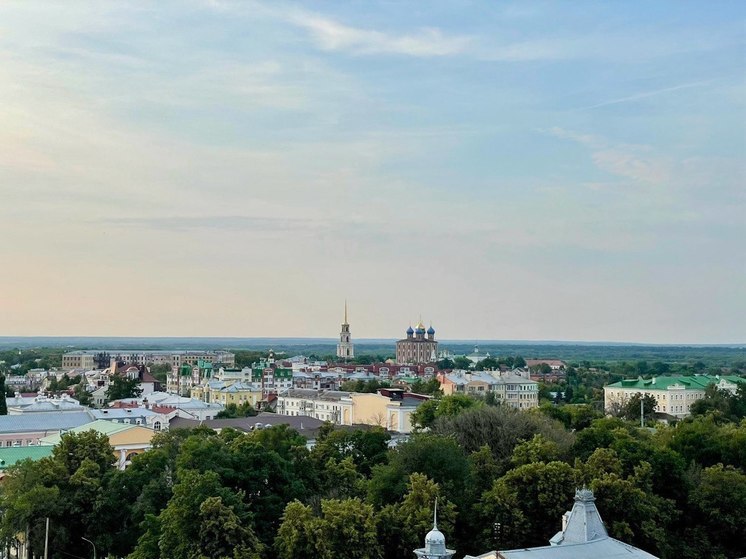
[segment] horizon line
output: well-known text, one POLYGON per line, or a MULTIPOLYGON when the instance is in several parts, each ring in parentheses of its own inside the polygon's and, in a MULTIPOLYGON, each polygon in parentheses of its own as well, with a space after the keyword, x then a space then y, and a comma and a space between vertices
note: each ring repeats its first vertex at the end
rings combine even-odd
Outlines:
MULTIPOLYGON (((603 345, 626 346, 671 347, 728 347, 736 349, 746 349, 746 341, 740 342, 646 342, 601 340, 597 341, 589 340, 527 339, 486 339, 444 338, 436 340, 441 343, 464 344, 503 344, 536 345, 546 344, 553 345, 603 345)), ((258 341, 304 340, 334 344, 339 340, 334 337, 290 336, 147 336, 97 335, 93 336, 81 335, 44 335, 26 336, 0 335, 0 341, 21 340, 80 340, 91 339, 95 340, 108 339, 131 340, 205 340, 258 341)), ((352 343, 393 343, 403 338, 355 338, 352 343)))

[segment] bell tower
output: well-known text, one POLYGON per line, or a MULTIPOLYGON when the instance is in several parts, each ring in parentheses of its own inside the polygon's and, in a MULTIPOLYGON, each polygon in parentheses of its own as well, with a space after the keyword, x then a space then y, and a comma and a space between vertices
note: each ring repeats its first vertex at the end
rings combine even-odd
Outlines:
POLYGON ((345 300, 344 313, 344 322, 342 323, 339 341, 337 345, 337 357, 346 361, 350 359, 354 358, 354 347, 351 339, 350 326, 348 322, 348 316, 347 303, 345 300))

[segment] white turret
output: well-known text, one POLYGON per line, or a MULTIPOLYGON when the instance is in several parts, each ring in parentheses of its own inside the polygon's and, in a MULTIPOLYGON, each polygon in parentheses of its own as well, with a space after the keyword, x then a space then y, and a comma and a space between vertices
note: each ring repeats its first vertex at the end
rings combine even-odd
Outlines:
POLYGON ((418 558, 429 559, 451 559, 456 552, 455 550, 446 549, 446 542, 444 534, 437 528, 437 498, 434 509, 434 518, 432 531, 428 532, 425 538, 425 547, 415 550, 414 552, 418 558))

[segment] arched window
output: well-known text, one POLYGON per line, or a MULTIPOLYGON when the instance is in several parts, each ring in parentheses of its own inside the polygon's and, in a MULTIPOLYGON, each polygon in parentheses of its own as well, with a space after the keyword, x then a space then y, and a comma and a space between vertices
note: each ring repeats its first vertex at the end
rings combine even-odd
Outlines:
POLYGON ((154 421, 154 430, 159 431, 161 430, 161 423, 160 421, 156 421, 155 423, 154 421))

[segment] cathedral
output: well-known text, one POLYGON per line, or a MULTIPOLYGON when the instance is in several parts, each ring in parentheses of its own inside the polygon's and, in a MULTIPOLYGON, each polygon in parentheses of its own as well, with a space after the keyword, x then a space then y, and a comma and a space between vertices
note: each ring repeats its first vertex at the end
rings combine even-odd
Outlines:
POLYGON ((410 326, 406 332, 407 337, 396 342, 396 362, 399 364, 418 364, 431 363, 437 361, 437 353, 438 343, 435 339, 435 331, 431 325, 426 331, 424 324, 420 320, 414 329, 410 326))
POLYGON ((341 327, 340 338, 337 347, 337 357, 346 361, 346 360, 354 358, 354 348, 351 339, 350 326, 348 322, 347 311, 347 303, 345 300, 344 317, 344 321, 341 327))

